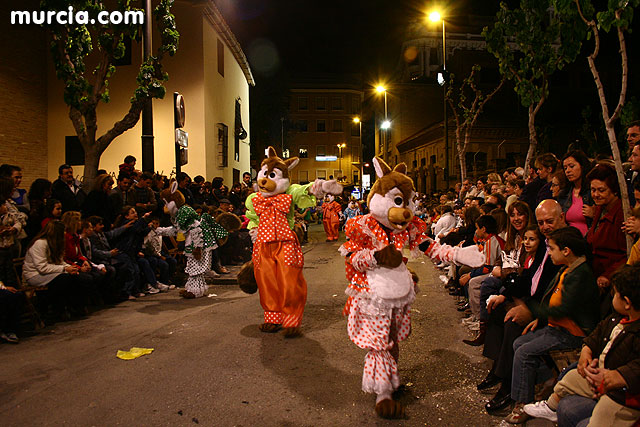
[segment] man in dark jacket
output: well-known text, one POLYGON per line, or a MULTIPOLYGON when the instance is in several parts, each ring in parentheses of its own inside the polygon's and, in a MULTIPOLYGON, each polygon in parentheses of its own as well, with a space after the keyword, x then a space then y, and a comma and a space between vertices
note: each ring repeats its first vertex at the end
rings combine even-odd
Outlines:
POLYGON ((86 193, 78 186, 73 175, 73 170, 71 166, 66 164, 64 164, 59 167, 59 177, 52 185, 52 197, 60 201, 62 205, 62 212, 73 211, 80 211, 86 197, 86 193))
MULTIPOLYGON (((548 286, 556 275, 560 267, 553 264, 547 249, 541 261, 534 272, 522 278, 527 283, 519 283, 519 288, 528 288, 530 293, 508 310, 503 304, 496 310, 491 311, 488 323, 483 354, 494 360, 494 365, 492 370, 478 386, 479 390, 488 389, 501 382, 501 386, 495 395, 485 406, 486 410, 491 413, 504 409, 512 403, 511 396, 511 379, 514 353, 513 342, 521 335, 523 330, 533 319, 533 315, 526 304, 535 301, 540 302, 548 286)), ((560 206, 555 200, 544 200, 535 211, 539 228, 546 239, 553 231, 567 226, 560 206)))

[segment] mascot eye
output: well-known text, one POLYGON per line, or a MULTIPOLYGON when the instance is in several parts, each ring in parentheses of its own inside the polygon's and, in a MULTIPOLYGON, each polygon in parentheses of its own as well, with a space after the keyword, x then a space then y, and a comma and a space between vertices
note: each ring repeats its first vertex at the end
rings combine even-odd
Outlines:
POLYGON ((275 172, 271 172, 269 175, 270 178, 272 179, 276 178, 276 174, 275 172))
POLYGON ((399 197, 395 197, 397 198, 394 198, 394 202, 397 206, 401 206, 404 202, 403 198, 399 197))

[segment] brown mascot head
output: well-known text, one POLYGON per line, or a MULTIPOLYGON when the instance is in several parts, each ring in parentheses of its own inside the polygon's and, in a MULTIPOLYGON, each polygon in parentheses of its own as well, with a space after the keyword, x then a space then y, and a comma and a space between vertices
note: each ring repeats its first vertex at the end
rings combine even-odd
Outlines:
POLYGON ((289 187, 290 183, 288 175, 288 171, 294 168, 299 163, 299 158, 295 157, 284 160, 277 156, 275 149, 271 145, 268 149, 268 157, 263 160, 260 170, 257 175, 257 183, 260 191, 264 197, 268 197, 284 193, 289 187))
POLYGON ((403 163, 398 164, 393 170, 380 158, 376 157, 373 160, 374 167, 378 178, 372 187, 367 202, 371 213, 374 218, 384 226, 394 232, 400 232, 406 229, 413 218, 414 213, 413 197, 415 193, 413 182, 406 174, 406 165, 403 163))
POLYGON ((165 204, 164 211, 174 217, 177 213, 178 209, 185 204, 185 200, 184 196, 178 189, 178 183, 173 178, 170 183, 169 187, 161 191, 160 196, 164 200, 165 204))

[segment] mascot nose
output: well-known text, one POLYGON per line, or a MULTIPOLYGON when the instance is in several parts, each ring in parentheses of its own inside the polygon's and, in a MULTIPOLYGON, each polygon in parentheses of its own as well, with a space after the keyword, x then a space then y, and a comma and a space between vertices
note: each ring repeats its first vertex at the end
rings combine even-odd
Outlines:
POLYGON ((267 179, 266 178, 262 178, 260 181, 261 186, 262 185, 265 185, 267 183, 267 179))
POLYGON ((409 219, 411 217, 411 213, 407 210, 405 210, 404 213, 404 217, 405 219, 409 219))

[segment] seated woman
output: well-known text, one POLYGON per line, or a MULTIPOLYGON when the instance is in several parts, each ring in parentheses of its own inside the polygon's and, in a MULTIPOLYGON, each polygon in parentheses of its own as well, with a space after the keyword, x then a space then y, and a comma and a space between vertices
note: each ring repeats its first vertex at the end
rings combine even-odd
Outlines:
POLYGON ((591 206, 592 204, 588 182, 587 175, 591 169, 591 162, 585 154, 580 150, 575 150, 567 152, 563 157, 562 163, 566 178, 568 182, 565 188, 556 199, 562 207, 568 225, 575 227, 585 236, 589 228, 593 214, 591 206))
POLYGON ((612 299, 610 279, 614 272, 627 261, 626 244, 626 238, 622 229, 624 218, 617 177, 614 166, 604 163, 598 163, 591 171, 587 177, 590 182, 591 194, 596 207, 593 218, 593 222, 586 236, 587 241, 591 248, 593 256, 593 269, 600 292, 600 310, 601 318, 606 317, 611 311, 611 303, 612 299))
POLYGON ((507 422, 517 424, 524 422, 528 416, 523 409, 524 405, 533 401, 536 381, 536 373, 544 356, 553 350, 573 349, 581 346, 583 338, 591 332, 599 321, 598 302, 598 290, 593 273, 587 262, 590 250, 580 231, 573 227, 565 227, 552 232, 548 238, 549 254, 554 264, 563 266, 545 292, 541 303, 530 302, 528 306, 535 317, 524 330, 523 336, 516 339, 513 344, 514 354, 512 374, 511 397, 516 403, 512 413, 506 418, 507 422))
POLYGON ((479 333, 474 340, 462 340, 465 344, 476 346, 484 344, 486 329, 486 323, 488 319, 488 313, 486 309, 486 302, 490 295, 498 294, 501 286, 502 279, 511 273, 516 272, 518 268, 524 264, 526 253, 523 249, 522 243, 525 232, 532 219, 532 215, 527 204, 521 201, 515 201, 509 206, 507 214, 503 210, 498 211, 508 217, 506 228, 506 239, 504 249, 496 262, 496 266, 488 277, 484 278, 476 292, 479 292, 478 296, 479 304, 477 308, 479 315, 479 333))
POLYGON ((545 258, 546 249, 543 236, 536 225, 528 225, 524 231, 522 251, 525 255, 525 259, 515 274, 508 275, 504 274, 501 291, 497 296, 488 299, 487 308, 489 316, 487 322, 483 355, 493 361, 491 369, 486 378, 477 386, 478 390, 484 390, 500 383, 501 385, 495 396, 485 405, 485 409, 490 413, 503 409, 510 404, 511 380, 513 356, 513 343, 522 333, 526 325, 520 325, 514 321, 505 321, 506 314, 515 304, 515 299, 526 299, 532 297, 531 280, 545 258))
POLYGON ((28 249, 23 264, 23 279, 29 286, 40 287, 47 286, 52 303, 55 315, 58 320, 68 320, 70 315, 83 315, 87 313, 84 303, 87 295, 80 284, 78 275, 79 269, 76 265, 71 265, 64 262, 65 232, 65 225, 58 220, 50 220, 34 239, 28 249))

